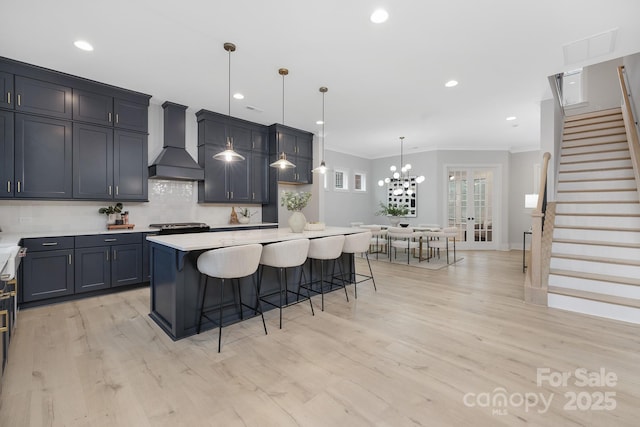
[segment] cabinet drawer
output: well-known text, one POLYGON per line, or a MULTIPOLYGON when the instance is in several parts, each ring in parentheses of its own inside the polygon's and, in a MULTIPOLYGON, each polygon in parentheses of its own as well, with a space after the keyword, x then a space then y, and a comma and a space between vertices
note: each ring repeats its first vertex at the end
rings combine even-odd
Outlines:
POLYGON ((38 238, 31 238, 23 239, 22 246, 27 248, 27 253, 32 252, 36 252, 56 250, 73 249, 74 247, 74 238, 70 236, 64 237, 38 238))
POLYGON ((115 234, 107 234, 93 235, 75 236, 75 248, 91 247, 109 245, 134 244, 138 244, 142 243, 141 233, 119 233, 115 234))

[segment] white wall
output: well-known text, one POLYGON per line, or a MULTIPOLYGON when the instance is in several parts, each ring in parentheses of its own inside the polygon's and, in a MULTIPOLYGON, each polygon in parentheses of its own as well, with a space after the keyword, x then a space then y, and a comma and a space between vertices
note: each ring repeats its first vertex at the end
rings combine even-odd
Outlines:
POLYGON ((584 86, 586 101, 586 105, 582 105, 577 108, 565 107, 565 112, 567 116, 620 107, 620 101, 621 95, 617 71, 617 67, 622 65, 622 58, 588 66, 583 69, 584 86))
MULTIPOLYGON (((6 232, 51 231, 94 231, 106 228, 106 216, 98 213, 98 208, 116 203, 81 201, 32 201, 14 200, 0 201, 0 227, 6 232)), ((150 223, 191 221, 204 222, 214 226, 228 223, 232 205, 212 204, 197 204, 197 184, 192 182, 149 180, 149 202, 123 202, 125 210, 130 211, 130 223, 140 227, 147 227, 150 223)), ((162 149, 163 133, 163 111, 160 104, 152 101, 149 110, 149 164, 153 161, 162 149)), ((194 110, 188 108, 186 128, 186 149, 197 160, 197 124, 194 110)), ((251 205, 249 210, 258 212, 251 218, 252 222, 261 222, 261 210, 259 205, 251 205)))
POLYGON ((631 93, 632 97, 632 103, 635 109, 634 113, 636 116, 636 120, 640 120, 640 53, 638 53, 624 58, 625 72, 627 76, 628 84, 628 89, 631 93))
POLYGON ((534 165, 540 165, 542 161, 542 156, 539 150, 530 152, 514 153, 510 155, 509 191, 510 195, 508 206, 509 238, 509 244, 511 249, 522 249, 522 233, 531 227, 531 214, 534 209, 524 209, 524 202, 525 194, 532 194, 536 185, 534 181, 534 165))

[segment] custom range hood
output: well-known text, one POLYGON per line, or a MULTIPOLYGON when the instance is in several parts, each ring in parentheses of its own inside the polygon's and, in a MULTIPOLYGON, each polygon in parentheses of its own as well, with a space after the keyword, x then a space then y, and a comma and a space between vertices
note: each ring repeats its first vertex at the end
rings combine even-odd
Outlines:
POLYGON ((161 179, 191 181, 197 181, 204 180, 204 170, 188 153, 185 148, 185 126, 186 106, 173 103, 167 101, 161 105, 164 110, 164 138, 163 149, 149 168, 149 179, 161 179))

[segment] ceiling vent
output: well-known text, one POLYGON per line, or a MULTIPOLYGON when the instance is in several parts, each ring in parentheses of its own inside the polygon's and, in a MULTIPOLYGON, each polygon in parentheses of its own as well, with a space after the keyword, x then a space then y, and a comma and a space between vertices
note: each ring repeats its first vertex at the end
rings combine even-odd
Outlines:
POLYGON ((618 29, 616 28, 589 37, 584 39, 563 45, 565 65, 581 63, 585 62, 593 58, 613 53, 615 49, 615 43, 618 29))

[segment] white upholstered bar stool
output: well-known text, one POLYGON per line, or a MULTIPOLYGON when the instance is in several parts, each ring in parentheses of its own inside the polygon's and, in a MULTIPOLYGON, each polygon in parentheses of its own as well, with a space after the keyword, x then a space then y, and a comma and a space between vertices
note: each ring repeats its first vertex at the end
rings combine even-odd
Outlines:
MULTIPOLYGON (((204 283, 199 310, 199 318, 196 333, 200 333, 203 317, 214 323, 218 324, 219 331, 218 346, 218 353, 221 348, 221 335, 224 306, 224 289, 226 280, 237 280, 235 285, 239 287, 239 279, 252 275, 257 271, 262 251, 262 245, 258 244, 249 244, 251 245, 234 246, 210 250, 203 253, 197 258, 197 268, 204 277, 204 283), (204 306, 206 298, 207 288, 210 278, 220 278, 220 298, 219 307, 205 310, 204 306), (219 310, 219 317, 217 321, 208 316, 207 312, 219 310)), ((256 306, 252 307, 242 303, 241 292, 239 288, 241 319, 243 318, 242 307, 244 306, 260 313, 266 335, 267 331, 262 311, 256 283, 253 279, 256 295, 256 306)))
POLYGON ((260 300, 279 309, 280 329, 282 329, 282 308, 308 300, 310 304, 312 315, 314 315, 313 307, 308 289, 306 297, 300 294, 300 288, 304 272, 300 267, 300 271, 297 290, 293 291, 288 288, 287 273, 287 268, 299 267, 303 265, 307 259, 310 242, 309 239, 297 239, 295 240, 286 241, 265 245, 263 248, 260 262, 258 288, 260 300), (279 290, 271 292, 265 294, 262 288, 262 280, 265 266, 276 268, 278 272, 279 290), (271 301, 269 297, 279 294, 279 299, 277 303, 271 301), (296 296, 295 301, 289 302, 289 293, 296 296), (303 297, 302 301, 299 297, 303 297))
POLYGON ((367 231, 365 232, 346 235, 342 252, 350 255, 353 261, 353 259, 356 253, 364 253, 369 269, 370 274, 368 275, 357 273, 355 270, 355 262, 353 262, 354 270, 350 277, 350 283, 354 283, 354 290, 355 298, 357 298, 357 284, 368 280, 372 280, 375 292, 377 290, 368 255, 368 253, 372 237, 372 231, 367 231), (357 280, 360 276, 361 280, 357 280))
POLYGON ((333 282, 333 278, 336 264, 340 267, 340 272, 342 276, 342 268, 338 258, 341 256, 345 238, 344 235, 338 235, 336 236, 330 236, 321 238, 311 239, 309 248, 308 257, 311 261, 310 273, 310 282, 303 287, 312 292, 321 294, 321 308, 324 312, 324 300, 325 282, 329 284, 331 289, 335 284, 344 288, 347 301, 349 300, 346 288, 343 282, 340 286, 333 282), (331 273, 332 282, 326 282, 325 277, 325 261, 334 261, 333 270, 331 273), (320 280, 314 280, 313 275, 313 260, 320 260, 320 280), (315 282, 320 282, 319 291, 312 288, 315 282))
POLYGON ((419 249, 420 244, 418 240, 423 234, 419 232, 415 232, 412 227, 389 227, 387 231, 387 235, 389 239, 389 253, 390 261, 392 261, 391 254, 391 248, 394 248, 394 257, 397 257, 397 250, 400 249, 406 250, 407 254, 407 264, 411 263, 410 262, 411 250, 419 249))
POLYGON ((380 253, 386 253, 387 247, 387 229, 383 230, 381 226, 377 225, 362 225, 359 227, 368 229, 372 234, 369 251, 370 254, 375 253, 377 260, 380 253), (370 248, 374 248, 373 252, 370 248))

